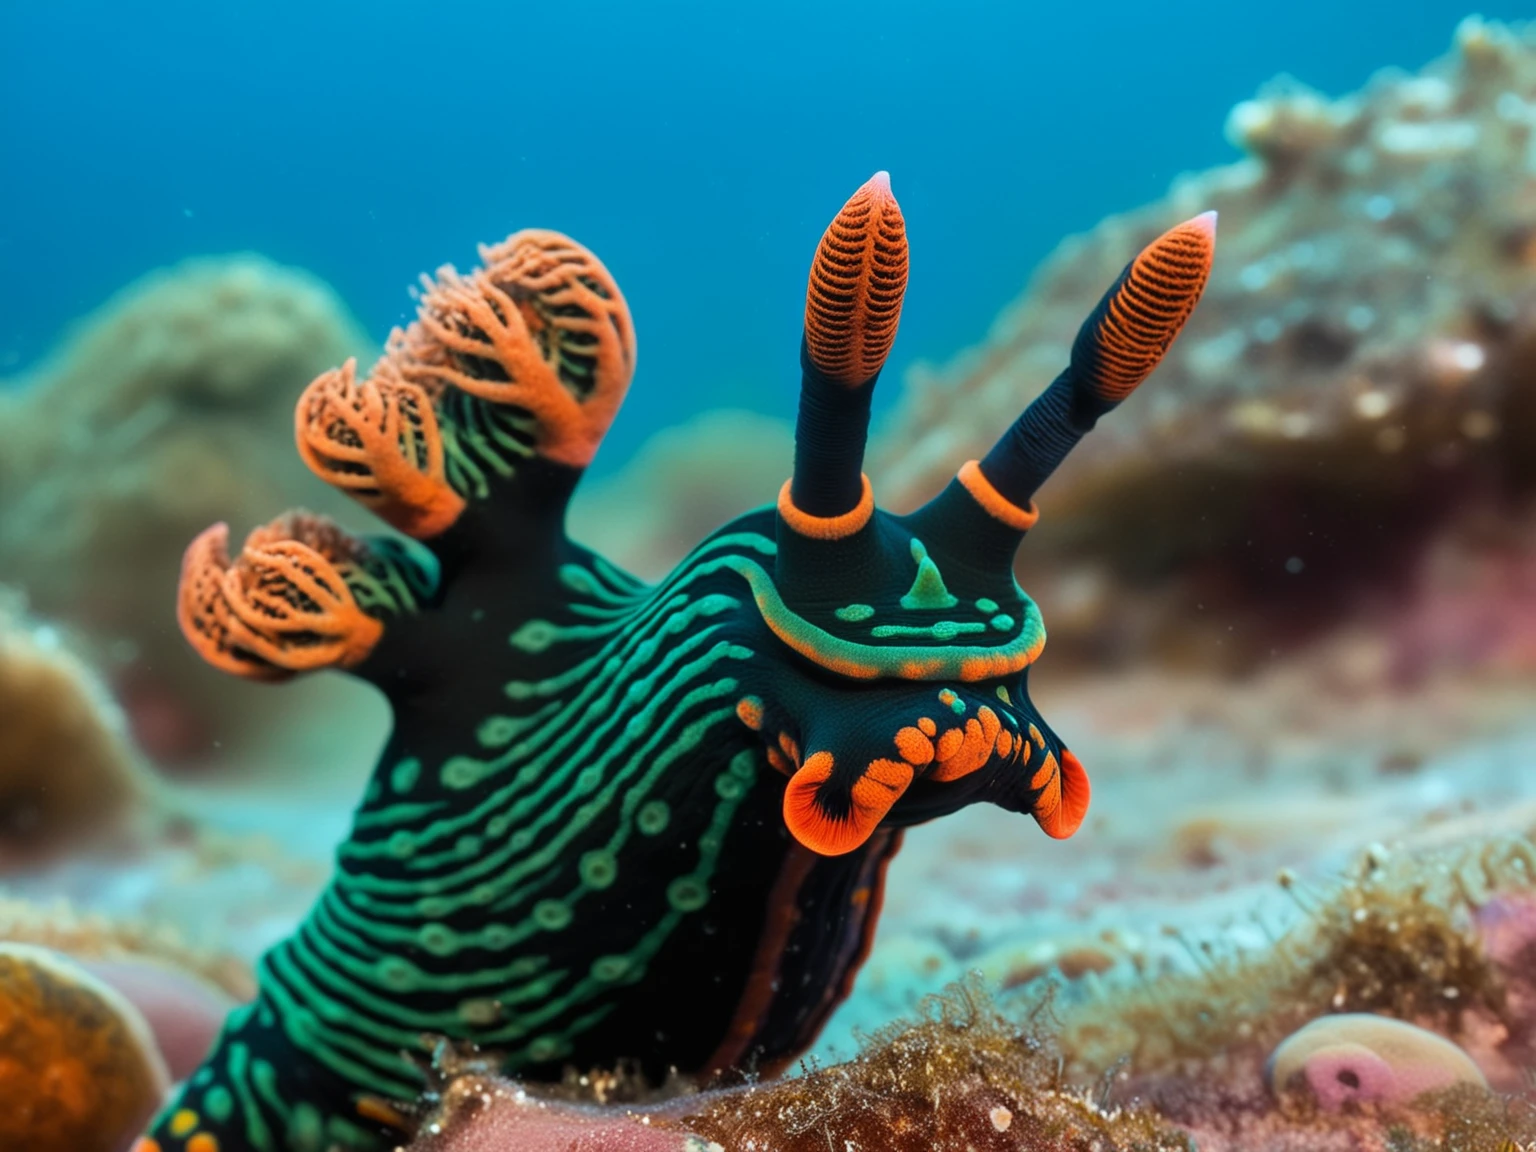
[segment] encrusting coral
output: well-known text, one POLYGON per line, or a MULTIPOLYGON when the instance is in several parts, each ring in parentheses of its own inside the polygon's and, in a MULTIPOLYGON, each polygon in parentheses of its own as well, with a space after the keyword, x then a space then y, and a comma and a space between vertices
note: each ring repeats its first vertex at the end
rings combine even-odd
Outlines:
POLYGON ((506 1149, 540 1149, 541 1128, 557 1116, 565 1142, 548 1148, 626 1149, 815 1152, 828 1148, 911 1152, 970 1149, 974 1152, 1187 1152, 1187 1136, 1142 1108, 1105 1107, 1091 1092, 1061 1082, 1060 1057, 1050 1040, 1044 1007, 1021 1022, 1000 1015, 972 981, 924 1001, 917 1020, 894 1024, 870 1040, 864 1052, 845 1064, 808 1070, 796 1078, 702 1092, 661 1103, 582 1110, 531 1098, 523 1088, 481 1073, 458 1075, 441 1088, 411 1152, 502 1152, 506 1149))
POLYGON ((246 255, 192 260, 151 274, 125 288, 79 325, 51 358, 0 390, 0 419, 9 431, 0 459, 0 581, 22 589, 34 611, 80 636, 124 703, 139 744, 162 759, 201 753, 213 731, 228 746, 268 724, 274 702, 207 679, 163 621, 166 593, 184 540, 218 512, 254 524, 274 503, 303 502, 324 507, 330 494, 279 448, 301 388, 322 369, 370 345, 330 288, 306 274, 246 255))
POLYGON ((27 622, 13 606, 0 599, 0 870, 32 862, 117 827, 150 792, 149 781, 133 758, 119 710, 81 661, 66 650, 57 629, 27 622))
POLYGON ((1528 1094, 1528 1072, 1536 1063, 1536 914, 1536 847, 1524 839, 1497 839, 1426 853, 1389 853, 1376 846, 1363 854, 1354 872, 1331 893, 1304 891, 1288 873, 1280 881, 1301 905, 1303 920, 1263 949, 1241 951, 1190 942, 1195 971, 1147 974, 1138 982, 1111 980, 1090 997, 1060 1002, 1058 1042, 1074 1079, 1113 1075, 1117 1099, 1141 1098, 1160 1116, 1195 1135, 1201 1149, 1316 1148, 1501 1149, 1501 1140, 1536 1140, 1536 1099, 1528 1094), (1414 1078, 1378 1041, 1394 1024, 1407 1031, 1423 1030, 1438 1039, 1415 1044, 1438 1052, 1460 1086, 1449 1092, 1416 1093, 1414 1078), (1318 1090, 1293 1068, 1297 1039, 1332 1032, 1333 1070, 1357 1074, 1318 1090), (1384 1144, 1393 1128, 1413 1133, 1412 1143, 1384 1144), (1378 1052, 1369 1064, 1358 1049, 1373 1044, 1378 1052), (1493 1094, 1479 1080, 1504 1093, 1526 1093, 1510 1099, 1493 1094), (1334 1059, 1350 1043, 1352 1064, 1334 1059), (1365 1080, 1385 1064, 1391 1076, 1365 1080))
POLYGON ((982 458, 963 464, 947 489, 910 517, 880 512, 861 466, 872 388, 895 334, 908 272, 904 221, 883 172, 846 203, 817 248, 807 295, 795 461, 775 507, 747 514, 708 537, 670 577, 649 588, 565 537, 564 508, 628 387, 636 350, 628 310, 612 278, 592 254, 556 232, 525 231, 481 252, 483 267, 426 281, 416 322, 394 335, 366 378, 350 362, 319 377, 299 401, 296 430, 300 454, 317 473, 418 543, 356 538, 308 513, 279 517, 231 556, 223 524, 198 536, 185 556, 178 617, 191 644, 217 668, 268 681, 323 667, 346 669, 383 689, 397 721, 329 885, 300 929, 262 958, 257 999, 234 1014, 213 1052, 140 1144, 140 1152, 378 1147, 397 1132, 422 1079, 400 1052, 420 1051, 424 1032, 482 1045, 507 1069, 538 1080, 566 1065, 633 1060, 645 1074, 779 1068, 809 1044, 863 962, 880 906, 884 871, 905 828, 982 800, 1032 816, 1051 837, 1071 836, 1089 805, 1087 773, 1028 701, 1027 674, 1045 639, 1039 611, 1012 579, 1012 555, 1037 518, 1031 496, 1076 443, 1152 371, 1196 304, 1214 256, 1215 216, 1208 212, 1171 228, 1130 261, 1082 325, 1063 372, 982 458))
POLYGON ((1486 1090, 1487 1079, 1463 1050, 1437 1034, 1393 1018, 1363 1013, 1344 1013, 1317 1018, 1291 1035, 1273 1052, 1265 1070, 1271 1091, 1283 1095, 1300 1079, 1324 1109, 1337 1112, 1350 1103, 1371 1102, 1406 1104, 1428 1092, 1465 1084, 1486 1090))
POLYGON ((0 1101, 0 1146, 28 1152, 116 1152, 159 1103, 169 1084, 168 1074, 143 1017, 122 996, 61 955, 28 945, 0 942, 0 1101))

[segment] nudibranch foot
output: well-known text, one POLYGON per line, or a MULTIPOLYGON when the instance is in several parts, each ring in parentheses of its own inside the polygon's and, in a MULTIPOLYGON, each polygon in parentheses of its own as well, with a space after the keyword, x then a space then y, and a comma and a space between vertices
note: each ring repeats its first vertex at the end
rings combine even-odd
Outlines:
POLYGON ((1081 436, 1151 371, 1192 310, 1212 260, 1213 220, 1201 216, 1167 233, 1133 261, 1080 330, 1067 368, 981 460, 961 462, 953 483, 910 516, 886 513, 862 467, 873 389, 896 336, 908 273, 906 224, 883 172, 858 189, 823 235, 808 279, 794 468, 774 503, 724 524, 654 587, 636 580, 565 536, 564 510, 630 383, 635 341, 623 295, 596 257, 556 232, 525 231, 482 251, 482 268, 426 280, 415 322, 394 334, 365 380, 350 363, 316 380, 298 407, 298 448, 313 469, 421 545, 356 539, 300 513, 258 530, 232 560, 221 525, 194 541, 183 570, 179 620, 192 645, 219 669, 269 680, 316 668, 347 668, 385 690, 396 720, 327 886, 303 924, 262 959, 258 1001, 232 1017, 213 1054, 148 1137, 148 1152, 304 1152, 375 1148, 422 1082, 423 1036, 475 1045, 504 1070, 532 1080, 627 1060, 648 1075, 779 1070, 807 1047, 849 987, 873 939, 887 867, 907 828, 982 801, 1032 816, 1050 837, 1070 836, 1083 822, 1091 795, 1086 771, 1030 702, 1027 679, 1046 642, 1040 610, 1013 578, 1014 553, 1038 517, 1033 495, 1081 436))

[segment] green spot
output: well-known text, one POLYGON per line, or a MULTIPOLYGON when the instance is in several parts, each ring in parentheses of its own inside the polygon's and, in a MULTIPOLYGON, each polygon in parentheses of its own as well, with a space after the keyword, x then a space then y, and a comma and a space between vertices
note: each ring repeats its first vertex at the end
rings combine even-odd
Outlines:
POLYGON ((918 636, 947 641, 961 634, 978 633, 986 631, 986 626, 978 622, 964 622, 942 621, 929 626, 879 625, 871 629, 871 634, 877 638, 886 638, 902 636, 918 636))
POLYGON ((493 838, 499 838, 505 834, 511 823, 510 818, 503 814, 491 818, 487 824, 487 831, 493 838))
POLYGON ((223 1122, 228 1120, 233 1113, 233 1099, 229 1091, 220 1084, 208 1089, 203 1098, 202 1109, 214 1122, 223 1122))
POLYGON ((454 906, 451 900, 441 896, 427 896, 418 900, 416 904, 417 910, 424 918, 435 919, 449 914, 454 906))
POLYGON ((324 1123, 320 1113, 313 1105, 301 1102, 294 1109, 288 1122, 288 1142, 294 1152, 323 1152, 325 1145, 324 1123))
POLYGON ((750 751, 743 751, 733 757, 729 765, 729 771, 744 782, 750 783, 756 779, 758 767, 756 755, 750 751))
POLYGON ((948 592, 937 566, 928 555, 922 542, 915 537, 911 540, 911 554, 919 566, 910 590, 900 599, 901 606, 908 610, 941 610, 953 607, 959 601, 948 592))
POLYGON ((562 901, 547 899, 537 902, 532 911, 532 918, 539 927, 549 931, 558 931, 564 929, 571 923, 573 916, 568 906, 562 901))
POLYGON ((494 950, 503 950, 511 945, 515 937, 512 929, 507 925, 499 923, 488 925, 481 933, 481 941, 485 947, 494 950))
POLYGON ((604 850, 594 850, 584 854, 579 861, 579 872, 584 882, 595 889, 605 889, 611 885, 617 877, 618 869, 617 859, 609 852, 604 850))
POLYGON ((684 912, 696 911, 704 906, 709 898, 708 888, 693 876, 685 876, 672 881, 667 890, 668 900, 676 910, 684 912))
POLYGON ((392 834, 388 842, 388 850, 391 856, 398 859, 407 859, 416 852, 416 840, 413 834, 403 829, 392 834))
POLYGON ((560 1054, 563 1047, 562 1040, 555 1036, 543 1036, 536 1039, 529 1044, 527 1050, 530 1060, 541 1063, 551 1060, 560 1054))
POLYGON ((948 707, 957 715, 963 715, 966 710, 966 702, 950 689, 944 689, 938 695, 939 702, 948 707))
POLYGON ((1015 621, 1011 615, 1005 614, 1000 614, 993 617, 990 622, 991 626, 995 629, 1002 632, 1008 632, 1014 627, 1015 621))
POLYGON ((392 789, 398 794, 404 794, 410 792, 419 779, 422 765, 419 759, 413 757, 402 760, 392 768, 390 780, 392 789))
POLYGON ((190 1083, 195 1087, 201 1087, 210 1083, 213 1079, 213 1072, 210 1067, 204 1066, 198 1070, 196 1074, 192 1077, 190 1083))
POLYGON ((715 791, 720 798, 730 800, 738 799, 745 793, 746 789, 740 780, 727 772, 716 777, 715 784, 715 791))
POLYGON ((840 620, 850 623, 861 622, 870 618, 875 614, 874 608, 866 604, 856 603, 837 609, 834 614, 840 620))
POLYGON ((457 951, 459 946, 458 935, 441 923, 429 923, 421 928, 417 934, 418 941, 425 950, 437 956, 448 956, 457 951))
POLYGON ((471 1026, 485 1027, 497 1023, 502 1016, 502 1005, 492 998, 474 998, 460 1002, 457 1008, 459 1018, 471 1026))
POLYGON ((361 1127, 341 1117, 333 1116, 326 1121, 326 1136, 333 1146, 364 1149, 379 1147, 377 1138, 364 1131, 361 1127))
POLYGON ((666 829, 670 821, 670 810, 666 802, 659 800, 647 802, 639 811, 637 817, 637 826, 642 834, 650 836, 658 835, 666 829))
POLYGON ((469 859, 478 855, 482 847, 482 842, 478 836, 471 834, 466 834, 458 838, 455 845, 455 852, 461 859, 469 859))
POLYGON ((609 955, 597 958, 593 963, 590 970, 593 978, 602 982, 613 982, 621 979, 631 971, 632 961, 628 956, 620 955, 609 955))
POLYGON ((510 638, 510 643, 519 650, 532 654, 542 653, 557 639, 557 630, 551 622, 546 620, 530 620, 521 626, 510 638))
POLYGON ((388 987, 397 991, 407 991, 417 988, 420 972, 414 965, 400 957, 388 957, 379 961, 376 967, 380 980, 388 987))
POLYGON ((483 762, 466 757, 456 756, 447 761, 440 772, 440 778, 444 786, 456 790, 466 789, 478 783, 489 772, 489 767, 483 762))
POLYGON ((251 1064, 252 1077, 259 1091, 266 1095, 276 1095, 277 1077, 274 1066, 269 1062, 263 1059, 255 1059, 251 1064))
POLYGON ((986 614, 994 613, 998 611, 999 606, 997 602, 989 598, 981 598, 974 603, 979 612, 986 614))
POLYGON ((484 721, 477 730, 477 738, 481 745, 488 748, 501 747, 511 742, 519 730, 519 724, 513 717, 493 716, 484 721))
POLYGON ((1002 685, 998 685, 995 691, 998 698, 1006 704, 1012 705, 1011 698, 1006 687, 1002 685))
POLYGON ((559 579, 566 587, 575 592, 585 595, 592 595, 596 590, 596 582, 590 573, 583 567, 573 564, 564 564, 558 570, 559 579))

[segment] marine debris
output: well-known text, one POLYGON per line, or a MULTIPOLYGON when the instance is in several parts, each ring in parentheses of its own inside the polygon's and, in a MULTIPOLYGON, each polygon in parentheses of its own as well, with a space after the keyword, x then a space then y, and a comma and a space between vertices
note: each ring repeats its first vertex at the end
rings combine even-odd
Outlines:
POLYGON ((162 619, 183 541, 217 513, 255 524, 275 502, 343 508, 283 450, 297 397, 305 384, 324 368, 370 345, 331 289, 313 277, 253 255, 195 259, 150 274, 128 286, 80 324, 54 355, 25 377, 0 386, 0 419, 10 432, 0 462, 0 580, 23 590, 33 611, 70 629, 88 648, 124 704, 138 743, 159 760, 204 754, 212 732, 228 747, 272 724, 278 701, 206 678, 162 619))
POLYGON ((564 508, 628 387, 636 350, 628 310, 610 274, 592 254, 559 233, 527 230, 481 252, 482 267, 425 281, 416 322, 394 333, 366 379, 350 362, 317 378, 298 402, 298 450, 311 469, 416 542, 354 537, 313 514, 290 513, 253 532, 234 557, 222 523, 198 536, 184 558, 178 617, 191 645, 217 668, 264 681, 322 668, 346 669, 383 690, 397 721, 327 888, 304 925, 261 960, 257 1000, 237 1011, 207 1061, 161 1115, 139 1152, 335 1145, 368 1150, 393 1137, 423 1081, 405 1058, 431 1032, 493 1050, 505 1070, 555 1080, 564 1065, 632 1060, 644 1074, 781 1068, 812 1041, 865 956, 901 829, 985 800, 1067 838, 1083 821, 1090 794, 1085 770, 1029 702, 1025 677, 1045 638, 1038 609, 1012 579, 1011 556, 1037 517, 1031 496, 1076 443, 1154 369, 1197 302, 1214 254, 1213 213, 1171 227, 1131 260, 1084 323, 1057 382, 931 503, 907 518, 878 511, 861 465, 873 385, 895 336, 908 271, 904 220, 882 172, 851 197, 821 240, 807 293, 795 462, 775 507, 747 514, 707 538, 669 578, 649 588, 564 536, 564 508))

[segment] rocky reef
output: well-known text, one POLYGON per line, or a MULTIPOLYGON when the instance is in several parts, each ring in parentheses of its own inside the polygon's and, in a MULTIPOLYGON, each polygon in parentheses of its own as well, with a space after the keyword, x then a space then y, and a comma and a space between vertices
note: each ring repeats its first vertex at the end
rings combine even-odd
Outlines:
POLYGON ((979 345, 942 368, 913 371, 900 409, 878 439, 873 473, 899 503, 917 503, 944 481, 939 461, 980 448, 1017 398, 1043 388, 1092 286, 1161 228, 1197 206, 1221 212, 1223 247, 1203 305, 1159 372, 1159 388, 1128 405, 1127 418, 1071 461, 1044 495, 1042 524, 1020 557, 1022 581, 1076 607, 1052 618, 1057 659, 1158 660, 1238 669, 1289 651, 1342 621, 1373 621, 1392 635, 1397 672, 1412 675, 1435 663, 1531 662, 1536 475, 1531 465, 1536 436, 1536 213, 1536 33, 1470 18, 1457 31, 1454 52, 1415 75, 1386 71, 1356 94, 1334 100, 1283 78, 1232 111, 1226 133, 1247 156, 1237 164, 1179 178, 1163 201, 1110 219, 1057 249, 979 345))
POLYGON ((217 510, 250 524, 273 500, 336 506, 282 448, 290 437, 293 404, 302 388, 323 368, 370 345, 330 287, 305 273, 245 255, 192 260, 148 274, 80 321, 53 355, 23 377, 0 385, 0 418, 9 432, 0 459, 0 581, 23 591, 32 610, 71 629, 106 671, 141 745, 162 760, 206 756, 213 736, 229 743, 277 726, 273 700, 208 682, 165 621, 167 586, 174 586, 181 540, 217 510))
POLYGON ((58 629, 27 620, 16 607, 17 597, 0 595, 0 869, 13 868, 70 850, 119 828, 149 796, 153 784, 130 746, 123 717, 103 685, 79 657, 68 651, 58 629))
MULTIPOLYGON (((1346 627, 1366 633, 1382 675, 1401 680, 1449 669, 1536 663, 1536 475, 1530 464, 1536 433, 1536 217, 1530 206, 1536 182, 1536 33, 1470 18, 1457 31, 1453 51, 1416 74, 1384 71, 1358 93, 1332 99, 1283 77, 1232 111, 1226 134, 1245 155, 1236 164, 1179 177, 1163 200, 1109 219, 1053 252, 980 343, 945 365, 912 369, 897 408, 872 436, 869 475, 896 508, 914 508, 947 482, 944 461, 983 451, 1019 400, 1045 389, 1098 285, 1160 230, 1206 206, 1220 210, 1223 249, 1202 306, 1159 370, 1159 388, 1128 403, 1125 417, 1070 460, 1041 494, 1042 520, 1019 557, 1020 582, 1052 603, 1052 660, 1098 667, 1154 660, 1172 666, 1241 672, 1346 627)), ((728 470, 699 468, 708 504, 651 500, 650 460, 578 501, 578 522, 646 524, 646 532, 620 536, 615 559, 661 571, 697 532, 750 505, 779 460, 753 451, 728 470)), ((682 462, 718 451, 713 430, 682 427, 658 437, 657 449, 682 462)))

